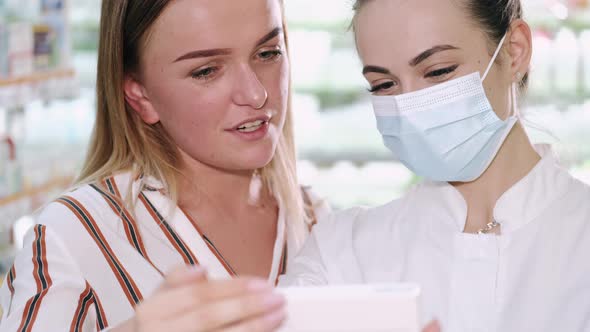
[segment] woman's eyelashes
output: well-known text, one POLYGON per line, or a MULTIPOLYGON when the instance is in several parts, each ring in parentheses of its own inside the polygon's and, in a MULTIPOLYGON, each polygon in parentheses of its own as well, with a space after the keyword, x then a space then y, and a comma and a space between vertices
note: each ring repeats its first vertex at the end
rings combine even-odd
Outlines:
POLYGON ((282 50, 278 48, 274 48, 276 49, 265 50, 258 52, 257 55, 258 59, 259 59, 264 62, 272 62, 277 60, 281 58, 283 54, 282 50))
MULTIPOLYGON (((194 79, 207 81, 215 78, 217 74, 221 71, 222 67, 220 66, 209 66, 207 67, 203 67, 191 72, 190 76, 194 79)), ((279 60, 283 56, 283 52, 279 47, 268 50, 263 50, 256 53, 255 58, 259 61, 265 63, 273 63, 279 60)))
POLYGON ((219 67, 211 66, 212 67, 208 67, 200 69, 199 69, 191 73, 191 77, 198 80, 207 80, 212 78, 219 71, 219 67))
MULTIPOLYGON (((459 65, 455 65, 447 67, 430 71, 426 73, 423 77, 424 79, 428 79, 437 81, 441 81, 446 79, 449 75, 456 71, 459 67, 459 65)), ((383 93, 389 90, 398 86, 398 83, 395 81, 387 81, 379 84, 375 84, 367 90, 371 93, 383 93)))
POLYGON ((375 93, 392 88, 395 86, 396 86, 396 82, 392 81, 388 81, 380 84, 378 84, 369 88, 368 91, 371 93, 375 93))
POLYGON ((435 70, 429 72, 424 75, 424 78, 432 78, 441 79, 445 77, 447 75, 454 72, 460 66, 458 65, 454 65, 452 66, 435 70))

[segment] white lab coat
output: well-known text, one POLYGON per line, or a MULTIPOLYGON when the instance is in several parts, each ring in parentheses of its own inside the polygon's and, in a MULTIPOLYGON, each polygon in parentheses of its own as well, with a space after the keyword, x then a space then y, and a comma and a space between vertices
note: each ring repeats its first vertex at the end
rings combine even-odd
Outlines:
POLYGON ((506 192, 499 200, 494 210, 495 219, 502 224, 502 236, 463 234, 467 210, 465 201, 456 189, 445 183, 424 183, 416 186, 405 197, 380 207, 368 209, 358 208, 340 212, 319 223, 302 251, 289 267, 287 276, 281 280, 281 285, 308 285, 387 282, 417 282, 421 287, 421 318, 424 323, 436 318, 441 322, 443 331, 552 332, 590 331, 590 187, 572 177, 558 165, 548 146, 537 146, 542 159, 530 173, 506 192))

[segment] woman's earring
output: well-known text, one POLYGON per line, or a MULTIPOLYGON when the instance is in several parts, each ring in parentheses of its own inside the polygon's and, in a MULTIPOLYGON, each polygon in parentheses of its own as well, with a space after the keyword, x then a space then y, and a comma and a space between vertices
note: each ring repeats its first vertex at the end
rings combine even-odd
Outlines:
POLYGON ((255 205, 259 202, 262 185, 262 180, 258 170, 255 170, 252 176, 249 187, 249 193, 248 202, 249 204, 254 206, 255 205))
POLYGON ((520 114, 518 108, 517 100, 518 90, 518 86, 520 86, 523 76, 520 72, 516 72, 515 77, 516 75, 516 81, 511 84, 512 113, 512 114, 518 118, 520 117, 520 114))

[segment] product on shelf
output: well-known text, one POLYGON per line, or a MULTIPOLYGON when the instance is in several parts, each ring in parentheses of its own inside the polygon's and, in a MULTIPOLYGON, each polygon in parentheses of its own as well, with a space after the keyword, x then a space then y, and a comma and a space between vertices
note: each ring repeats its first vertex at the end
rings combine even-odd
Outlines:
POLYGON ((64 9, 64 5, 65 5, 63 0, 41 0, 41 11, 45 12, 48 11, 60 11, 64 9))
POLYGON ((583 62, 582 83, 584 92, 588 96, 590 96, 590 30, 584 30, 580 35, 580 39, 581 51, 583 62))
POLYGON ((33 48, 34 46, 32 25, 27 22, 14 22, 6 24, 5 29, 2 29, 3 35, 0 39, 2 40, 1 52, 6 55, 2 57, 5 62, 2 66, 4 68, 2 75, 4 78, 29 75, 34 71, 33 60, 33 48))
POLYGON ((10 195, 20 191, 22 188, 22 175, 20 171, 20 164, 16 154, 16 146, 11 137, 5 137, 0 139, 1 146, 0 151, 0 198, 4 196, 10 195))
POLYGON ((0 80, 31 75, 32 73, 45 70, 65 68, 70 65, 70 53, 67 32, 67 16, 65 12, 65 0, 0 0, 0 80))
POLYGON ((51 27, 47 25, 43 24, 38 24, 33 27, 34 33, 34 67, 36 71, 43 70, 47 70, 55 65, 55 59, 53 56, 53 43, 54 35, 51 27))
POLYGON ((556 90, 560 95, 573 96, 577 94, 578 90, 578 75, 580 71, 579 62, 579 49, 578 40, 574 32, 570 29, 564 28, 557 33, 554 44, 555 53, 554 54, 554 62, 556 66, 555 75, 555 86, 556 90))
MULTIPOLYGON (((71 184, 74 172, 69 164, 71 157, 60 155, 42 159, 38 157, 31 161, 31 153, 26 153, 27 129, 25 123, 26 111, 34 105, 64 97, 73 97, 77 95, 78 88, 74 73, 70 66, 70 48, 65 0, 0 0, 0 275, 10 262, 15 246, 18 246, 18 237, 22 237, 25 225, 20 229, 14 227, 17 220, 23 220, 22 216, 29 215, 71 184), (55 166, 54 159, 59 159, 59 171, 55 166), (40 172, 31 169, 33 164, 40 172)), ((47 110, 43 115, 44 119, 52 116, 47 110)))
POLYGON ((552 82, 554 81, 552 76, 553 62, 552 50, 553 48, 553 42, 548 34, 543 31, 538 31, 534 33, 533 40, 533 45, 534 51, 532 56, 531 75, 531 79, 529 85, 531 92, 538 95, 548 95, 552 90, 552 82))

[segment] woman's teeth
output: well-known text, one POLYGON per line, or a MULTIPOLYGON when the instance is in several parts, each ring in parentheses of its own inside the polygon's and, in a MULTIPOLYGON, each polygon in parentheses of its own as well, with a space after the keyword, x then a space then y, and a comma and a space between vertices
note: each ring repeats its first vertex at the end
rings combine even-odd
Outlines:
POLYGON ((256 131, 258 129, 264 124, 267 122, 262 120, 257 120, 257 121, 246 123, 241 126, 237 128, 238 131, 247 133, 250 132, 256 131))

